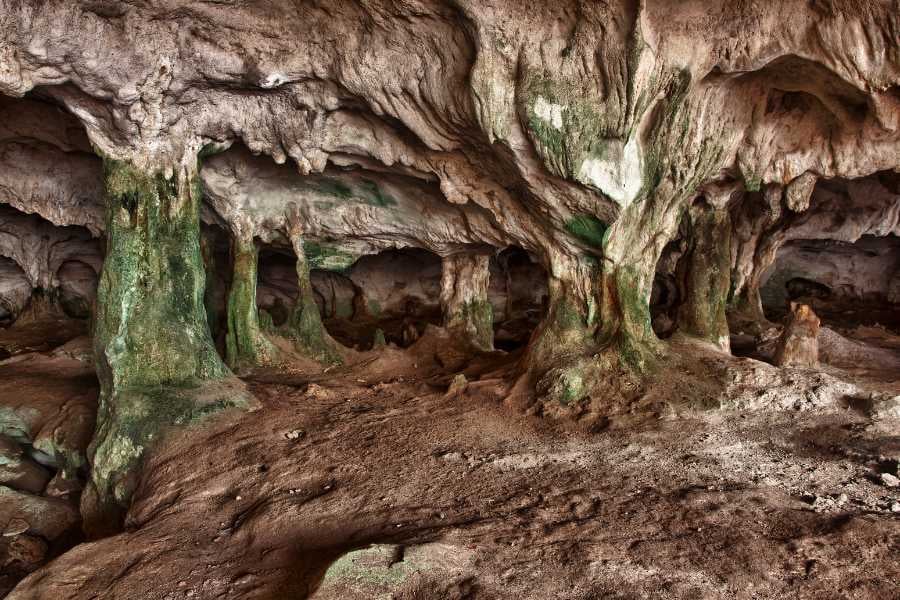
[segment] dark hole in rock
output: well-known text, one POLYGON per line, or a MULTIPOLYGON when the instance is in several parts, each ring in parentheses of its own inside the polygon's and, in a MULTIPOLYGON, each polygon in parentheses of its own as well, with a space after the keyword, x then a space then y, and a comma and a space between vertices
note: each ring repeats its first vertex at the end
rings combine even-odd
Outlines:
POLYGON ((803 298, 814 298, 825 299, 831 296, 832 291, 829 287, 823 284, 800 277, 789 280, 786 284, 786 289, 789 299, 793 300, 803 298))
POLYGON ((492 259, 490 264, 491 276, 489 291, 489 299, 493 307, 495 336, 494 343, 495 348, 507 351, 513 351, 525 346, 545 313, 548 296, 548 279, 546 271, 528 252, 518 247, 510 247, 505 249, 492 259))
MULTIPOLYGON (((386 342, 407 348, 430 325, 440 325, 442 321, 440 298, 442 263, 438 254, 422 249, 391 249, 359 259, 344 272, 311 269, 311 281, 326 329, 337 340, 346 346, 366 350, 371 349, 378 330, 383 333, 386 342)), ((547 274, 522 248, 508 248, 491 258, 488 297, 493 309, 496 348, 509 351, 524 347, 543 315, 547 294, 547 274)), ((295 257, 291 249, 263 246, 259 256, 257 302, 260 310, 267 312, 276 328, 285 323, 295 303, 297 290, 295 257)))
POLYGON ((650 303, 651 322, 655 334, 661 339, 665 339, 671 336, 675 328, 674 314, 678 304, 680 296, 675 278, 671 275, 657 273, 654 278, 651 292, 650 303))
POLYGON ((79 260, 72 259, 63 263, 56 274, 60 283, 59 288, 59 302, 64 313, 72 318, 87 319, 91 316, 91 308, 96 296, 98 280, 98 274, 93 267, 79 260))
POLYGON ((895 332, 900 332, 900 239, 892 235, 878 237, 866 235, 853 243, 825 239, 789 241, 781 247, 762 287, 761 294, 765 314, 771 321, 780 322, 784 317, 792 301, 810 305, 826 326, 841 329, 880 325, 895 332))
POLYGON ((430 251, 419 249, 398 249, 360 258, 343 274, 314 269, 311 277, 327 329, 333 337, 347 346, 369 349, 372 345, 377 329, 381 329, 387 342, 403 347, 409 346, 421 335, 429 324, 437 325, 441 324, 440 287, 442 266, 440 257, 430 251))

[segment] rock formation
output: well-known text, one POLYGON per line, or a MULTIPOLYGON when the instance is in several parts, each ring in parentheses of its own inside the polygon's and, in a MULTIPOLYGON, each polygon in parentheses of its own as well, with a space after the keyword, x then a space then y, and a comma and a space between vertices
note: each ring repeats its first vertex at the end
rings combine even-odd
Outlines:
MULTIPOLYGON (((0 0, 0 299, 0 356, 31 355, 35 336, 89 331, 99 391, 95 430, 81 472, 80 514, 88 538, 102 538, 135 524, 131 500, 149 476, 143 467, 169 435, 260 406, 258 385, 280 385, 303 372, 303 386, 330 374, 367 382, 366 368, 391 382, 420 376, 424 386, 468 382, 451 396, 476 396, 495 383, 509 411, 561 420, 596 433, 621 415, 760 405, 743 399, 785 375, 736 360, 732 353, 789 367, 817 367, 818 312, 829 332, 824 362, 841 362, 832 349, 871 345, 860 354, 879 357, 879 394, 900 333, 900 16, 896 0, 614 2, 489 0, 225 1, 0 0)), ((25 465, 7 478, 19 492, 43 498, 48 475, 25 465)), ((29 531, 19 552, 50 556, 40 545, 62 535, 29 531)), ((29 433, 1 452, 18 460, 38 441, 29 433)))
POLYGON ((820 320, 808 305, 792 303, 791 310, 785 324, 784 330, 779 338, 774 357, 774 364, 781 366, 815 367, 818 363, 818 336, 820 324, 820 320))

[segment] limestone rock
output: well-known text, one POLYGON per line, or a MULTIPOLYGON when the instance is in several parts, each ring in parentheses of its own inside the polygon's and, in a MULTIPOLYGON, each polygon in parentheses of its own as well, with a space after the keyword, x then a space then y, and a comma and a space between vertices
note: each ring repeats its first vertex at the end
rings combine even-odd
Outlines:
POLYGON ((42 467, 26 456, 22 447, 13 440, 4 436, 0 436, 0 484, 8 486, 14 489, 39 495, 43 491, 50 479, 50 474, 42 467))
POLYGON ((786 366, 815 367, 818 363, 818 337, 820 320, 808 305, 797 304, 791 306, 791 311, 777 345, 774 359, 775 365, 786 366))
POLYGON ((14 536, 25 532, 52 541, 76 527, 80 521, 80 516, 73 504, 59 499, 42 497, 16 491, 4 486, 0 486, 0 523, 5 529, 4 535, 14 536))

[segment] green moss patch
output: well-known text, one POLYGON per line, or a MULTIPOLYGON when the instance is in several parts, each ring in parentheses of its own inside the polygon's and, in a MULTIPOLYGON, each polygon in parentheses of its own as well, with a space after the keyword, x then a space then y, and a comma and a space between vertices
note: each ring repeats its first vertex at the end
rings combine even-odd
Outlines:
POLYGON ((346 273, 349 269, 357 260, 357 256, 333 246, 312 241, 304 241, 303 248, 310 269, 320 269, 342 273, 346 273))
POLYGON ((602 248, 607 230, 607 225, 594 216, 589 214, 579 214, 568 220, 565 225, 565 229, 576 238, 583 243, 594 248, 602 248))

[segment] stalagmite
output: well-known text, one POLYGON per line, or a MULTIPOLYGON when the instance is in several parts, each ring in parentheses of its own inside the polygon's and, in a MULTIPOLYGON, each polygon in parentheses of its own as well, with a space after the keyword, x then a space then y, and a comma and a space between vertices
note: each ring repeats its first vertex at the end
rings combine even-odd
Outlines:
POLYGON ((786 320, 784 329, 778 341, 774 359, 775 365, 784 366, 813 367, 818 366, 818 335, 821 321, 808 305, 792 303, 790 312, 786 320))

